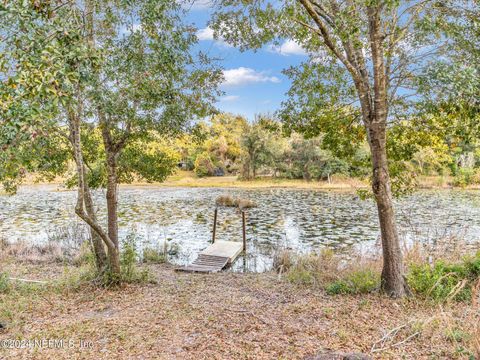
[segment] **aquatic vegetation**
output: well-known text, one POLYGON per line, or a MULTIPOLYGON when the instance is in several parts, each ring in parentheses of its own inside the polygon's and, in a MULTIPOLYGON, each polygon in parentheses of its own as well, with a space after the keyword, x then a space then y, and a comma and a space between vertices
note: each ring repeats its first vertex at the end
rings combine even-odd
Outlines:
POLYGON ((195 219, 197 223, 206 223, 207 221, 205 214, 204 214, 200 212, 196 214, 195 219))
MULTIPOLYGON (((248 209, 247 222, 247 234, 249 245, 255 240, 256 246, 249 246, 249 252, 253 259, 247 263, 248 269, 254 271, 270 270, 274 252, 280 248, 290 248, 297 252, 309 252, 327 246, 341 253, 360 244, 366 249, 373 249, 378 235, 378 226, 375 216, 374 202, 359 200, 355 193, 273 188, 269 189, 233 189, 197 188, 168 188, 131 186, 120 188, 119 208, 123 213, 119 227, 119 236, 121 241, 127 237, 135 223, 135 233, 142 238, 138 248, 141 255, 143 247, 156 247, 162 241, 181 245, 176 254, 169 254, 169 261, 178 264, 185 264, 192 261, 198 252, 207 246, 211 240, 211 234, 215 201, 220 196, 228 195, 232 199, 251 199, 258 207, 248 209)), ((438 239, 445 238, 453 244, 455 237, 465 239, 467 248, 472 248, 480 233, 480 229, 475 220, 480 217, 480 200, 477 193, 472 191, 423 191, 398 201, 397 208, 399 231, 406 243, 438 244, 438 239)), ((67 191, 53 191, 53 187, 31 187, 24 188, 14 197, 0 196, 0 232, 10 243, 23 242, 27 245, 48 243, 48 239, 73 237, 75 233, 88 239, 88 231, 76 221, 68 206, 74 199, 75 193, 67 191), (35 218, 33 222, 25 219, 35 218)), ((241 219, 236 208, 232 207, 218 213, 218 239, 237 241, 241 232, 241 219)), ((105 221, 105 212, 98 212, 98 221, 105 221)), ((65 244, 76 244, 67 240, 65 244)), ((63 241, 51 241, 56 244, 63 241)))

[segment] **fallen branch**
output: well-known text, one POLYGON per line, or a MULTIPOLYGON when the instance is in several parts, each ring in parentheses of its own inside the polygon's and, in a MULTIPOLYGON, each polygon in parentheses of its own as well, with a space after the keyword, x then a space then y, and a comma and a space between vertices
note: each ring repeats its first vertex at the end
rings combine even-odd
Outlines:
POLYGON ((377 341, 372 345, 371 352, 375 352, 380 351, 385 349, 387 348, 383 346, 390 337, 393 341, 393 339, 400 330, 404 328, 412 322, 412 320, 411 320, 406 323, 395 328, 386 333, 381 339, 377 341), (377 344, 381 345, 381 347, 376 349, 377 344))
POLYGON ((414 333, 403 340, 394 344, 391 346, 389 347, 396 347, 401 345, 407 342, 411 339, 419 335, 421 333, 417 331, 417 332, 414 333))
POLYGON ((45 284, 49 283, 47 281, 33 280, 18 278, 10 277, 9 280, 12 281, 17 281, 31 283, 45 284))

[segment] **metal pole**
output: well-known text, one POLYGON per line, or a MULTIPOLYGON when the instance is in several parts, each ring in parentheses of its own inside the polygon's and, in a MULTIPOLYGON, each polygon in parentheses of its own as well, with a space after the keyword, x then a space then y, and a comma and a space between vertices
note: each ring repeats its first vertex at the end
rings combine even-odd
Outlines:
POLYGON ((214 214, 214 221, 213 226, 212 243, 216 242, 215 241, 216 233, 217 215, 218 209, 216 208, 215 207, 214 214))
POLYGON ((243 251, 246 252, 246 224, 245 215, 245 211, 242 211, 242 223, 243 241, 243 251))

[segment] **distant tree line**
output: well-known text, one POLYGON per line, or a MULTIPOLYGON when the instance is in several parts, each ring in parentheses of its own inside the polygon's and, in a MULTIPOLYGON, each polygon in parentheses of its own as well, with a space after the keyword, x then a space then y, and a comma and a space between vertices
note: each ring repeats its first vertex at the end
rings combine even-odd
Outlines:
MULTIPOLYGON (((364 134, 354 125, 350 125, 357 136, 350 140, 348 151, 339 151, 338 143, 342 139, 332 139, 333 135, 328 133, 329 129, 319 126, 318 132, 310 133, 304 129, 300 132, 289 129, 285 123, 275 120, 269 116, 258 116, 251 122, 240 116, 226 113, 221 113, 197 124, 191 132, 176 139, 173 144, 159 144, 166 152, 170 151, 170 156, 178 160, 178 166, 186 170, 194 171, 199 177, 210 176, 237 175, 243 179, 250 180, 260 176, 308 180, 330 180, 332 175, 340 175, 365 179, 369 176, 370 155, 364 134)), ((388 127, 389 141, 387 145, 394 185, 397 185, 400 194, 416 185, 415 179, 419 176, 452 176, 452 185, 461 186, 480 183, 480 138, 479 127, 480 113, 470 108, 471 114, 465 114, 465 109, 457 109, 453 105, 437 104, 434 112, 426 110, 406 119, 399 119, 388 127), (465 116, 469 118, 469 122, 465 122, 465 116)), ((337 137, 343 135, 336 131, 337 137)))

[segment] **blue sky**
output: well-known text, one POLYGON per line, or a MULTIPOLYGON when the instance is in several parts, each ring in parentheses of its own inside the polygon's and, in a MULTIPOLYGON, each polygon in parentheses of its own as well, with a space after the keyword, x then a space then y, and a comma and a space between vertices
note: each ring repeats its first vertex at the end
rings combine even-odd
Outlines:
POLYGON ((207 26, 211 11, 208 6, 207 1, 197 0, 196 5, 189 10, 187 21, 194 24, 199 30, 197 34, 199 41, 198 48, 213 57, 222 59, 220 64, 224 70, 225 81, 220 88, 226 93, 217 103, 217 107, 223 111, 242 115, 252 120, 255 114, 273 112, 279 109, 281 102, 285 97, 290 85, 289 79, 282 74, 282 70, 292 65, 297 65, 307 58, 302 49, 292 41, 285 41, 278 47, 266 46, 256 52, 251 51, 241 52, 225 43, 213 39, 213 32, 207 26))

